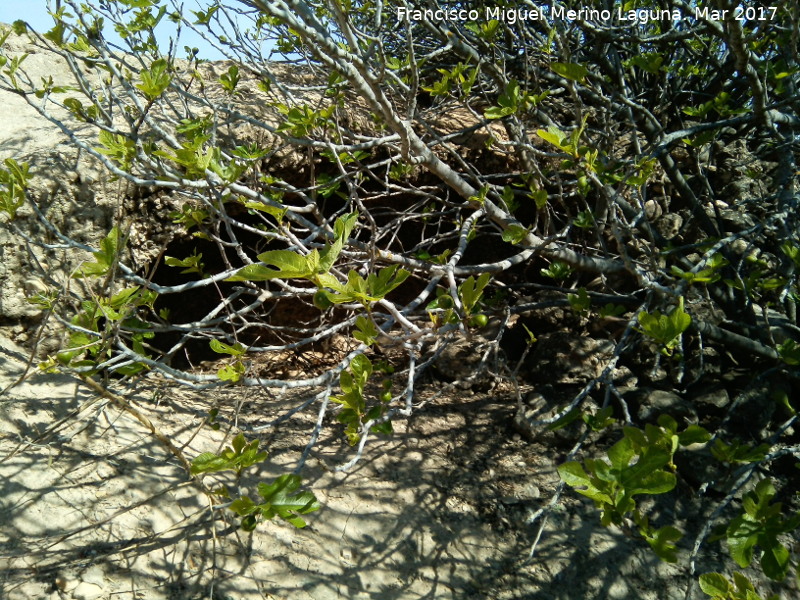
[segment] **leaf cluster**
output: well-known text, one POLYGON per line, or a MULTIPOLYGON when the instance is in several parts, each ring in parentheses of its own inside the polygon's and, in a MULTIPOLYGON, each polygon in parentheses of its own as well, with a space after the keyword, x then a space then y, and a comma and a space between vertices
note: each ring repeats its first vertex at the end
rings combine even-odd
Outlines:
POLYGON ((612 524, 621 525, 628 516, 632 517, 651 546, 662 559, 674 561, 676 531, 672 527, 652 532, 647 521, 637 508, 635 497, 644 494, 663 494, 672 490, 676 484, 672 461, 674 453, 682 446, 706 442, 711 436, 702 428, 693 424, 678 434, 678 425, 670 416, 662 415, 656 425, 647 424, 644 430, 632 427, 623 427, 623 437, 608 450, 605 459, 587 459, 582 462, 570 461, 559 466, 558 471, 563 481, 580 494, 592 499, 601 511, 601 524, 607 526, 612 524))

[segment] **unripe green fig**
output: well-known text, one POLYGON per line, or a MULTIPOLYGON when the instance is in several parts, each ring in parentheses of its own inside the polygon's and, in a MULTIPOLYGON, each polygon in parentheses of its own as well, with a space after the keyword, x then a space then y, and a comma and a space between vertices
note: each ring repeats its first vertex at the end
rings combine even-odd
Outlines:
POLYGON ((324 290, 320 289, 314 294, 313 299, 313 303, 315 307, 322 311, 327 310, 333 306, 333 302, 329 298, 324 290))
POLYGON ((488 323, 488 316, 484 314, 476 314, 470 318, 469 322, 470 326, 474 327, 479 328, 485 327, 488 323))

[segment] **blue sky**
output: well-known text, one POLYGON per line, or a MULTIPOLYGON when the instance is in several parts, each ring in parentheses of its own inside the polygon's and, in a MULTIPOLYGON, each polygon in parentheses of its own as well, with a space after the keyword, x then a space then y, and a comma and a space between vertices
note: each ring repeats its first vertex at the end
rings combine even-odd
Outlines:
MULTIPOLYGON (((11 23, 19 19, 25 20, 34 29, 38 31, 46 31, 52 28, 53 24, 52 18, 47 13, 47 0, 0 0, 0 22, 11 23)), ((184 29, 178 53, 179 57, 184 57, 183 46, 188 46, 200 48, 200 57, 215 60, 223 57, 215 51, 201 38, 192 32, 184 29)), ((157 29, 159 43, 165 48, 169 34, 167 18, 157 29)), ((105 33, 107 39, 114 41, 120 40, 110 26, 105 33)), ((186 2, 191 8, 192 2, 186 2)))

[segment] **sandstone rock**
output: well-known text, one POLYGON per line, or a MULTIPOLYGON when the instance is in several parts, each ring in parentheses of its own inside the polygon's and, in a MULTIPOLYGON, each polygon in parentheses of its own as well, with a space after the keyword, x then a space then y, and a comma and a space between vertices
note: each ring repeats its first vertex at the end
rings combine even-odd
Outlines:
POLYGON ((679 422, 683 419, 690 422, 696 422, 697 414, 693 405, 673 391, 644 388, 634 391, 627 395, 626 400, 630 398, 639 404, 638 417, 641 422, 655 422, 660 415, 669 414, 679 422))
POLYGON ((528 363, 539 378, 546 378, 547 382, 553 384, 582 384, 599 375, 607 365, 613 354, 615 343, 610 339, 596 339, 563 331, 540 335, 528 363))
POLYGON ((696 404, 708 406, 719 409, 726 407, 730 402, 730 398, 726 389, 722 388, 723 389, 712 390, 697 396, 693 400, 696 404))
POLYGON ((101 597, 105 592, 104 588, 93 583, 82 582, 72 591, 72 597, 76 600, 95 600, 101 597))

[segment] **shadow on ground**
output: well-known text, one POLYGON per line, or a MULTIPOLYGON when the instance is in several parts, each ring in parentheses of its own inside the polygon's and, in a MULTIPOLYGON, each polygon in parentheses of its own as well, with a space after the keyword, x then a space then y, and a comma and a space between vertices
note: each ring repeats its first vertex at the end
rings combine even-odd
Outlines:
MULTIPOLYGON (((528 524, 531 514, 550 500, 559 481, 555 468, 564 452, 520 439, 510 427, 516 404, 503 394, 446 393, 422 406, 411 419, 396 421, 393 437, 372 439, 362 460, 348 473, 332 470, 353 456, 336 423, 327 424, 303 471, 306 486, 315 492, 323 506, 301 531, 276 520, 245 534, 190 481, 178 463, 138 422, 64 377, 36 374, 0 398, 0 597, 16 600, 32 598, 186 599, 202 598, 320 600, 339 598, 386 600, 468 598, 552 600, 583 598, 647 599, 683 598, 686 584, 678 568, 658 563, 648 548, 616 531, 600 529, 592 506, 569 495, 550 514, 533 558, 528 557, 540 523, 528 524)), ((278 399, 233 390, 197 393, 156 388, 138 391, 137 406, 191 458, 203 451, 217 451, 226 439, 226 426, 215 432, 203 424, 211 405, 219 406, 222 424, 236 420, 245 431, 308 396, 278 399)), ((242 492, 254 495, 256 484, 292 470, 297 464, 317 415, 314 405, 262 438, 270 451, 270 460, 238 483, 242 492)), ((21 360, 6 347, 3 388, 21 373, 21 360)), ((236 481, 223 477, 206 479, 207 484, 225 483, 234 490, 236 481)))

